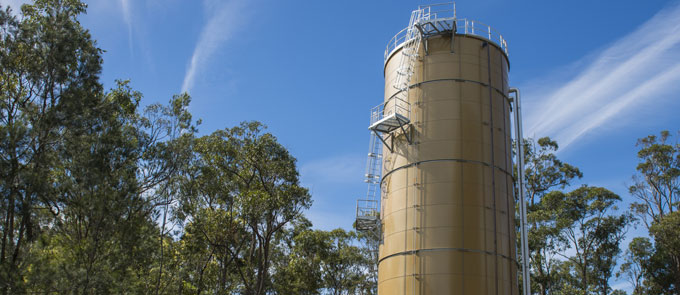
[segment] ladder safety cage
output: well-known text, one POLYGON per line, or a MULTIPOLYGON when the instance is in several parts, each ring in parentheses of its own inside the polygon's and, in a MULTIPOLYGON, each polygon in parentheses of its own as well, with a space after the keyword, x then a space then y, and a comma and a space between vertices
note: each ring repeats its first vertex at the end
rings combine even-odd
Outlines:
POLYGON ((403 40, 403 44, 395 79, 392 85, 398 92, 386 102, 375 107, 371 111, 369 129, 371 133, 365 178, 368 187, 366 199, 357 200, 356 219, 355 227, 360 231, 373 232, 379 239, 381 235, 380 206, 381 192, 380 188, 382 173, 382 148, 384 143, 392 152, 392 147, 381 134, 386 134, 389 138, 394 130, 401 129, 411 144, 411 138, 406 131, 405 126, 410 124, 411 107, 408 101, 408 94, 412 75, 414 74, 416 62, 422 39, 421 29, 417 28, 424 19, 429 19, 431 15, 431 7, 420 7, 412 12, 408 27, 404 31, 403 39, 393 39, 395 43, 394 48, 403 40))
POLYGON ((411 78, 415 72, 415 66, 420 48, 422 37, 421 31, 416 27, 429 18, 431 14, 429 6, 412 11, 410 21, 405 33, 404 40, 399 57, 399 62, 394 80, 392 82, 392 86, 398 92, 384 103, 377 106, 371 110, 371 120, 369 128, 392 152, 393 146, 387 143, 386 137, 393 137, 392 132, 400 128, 405 135, 410 144, 411 139, 405 128, 410 122, 411 107, 408 101, 408 95, 410 87, 411 78), (384 138, 381 134, 385 134, 384 138))
POLYGON ((380 185, 382 165, 382 143, 374 133, 371 134, 369 145, 369 149, 366 168, 365 181, 368 185, 366 198, 357 200, 356 213, 356 221, 355 225, 357 230, 361 231, 372 232, 379 238, 380 226, 380 189, 380 185))
POLYGON ((380 228, 379 204, 379 200, 368 200, 362 199, 357 201, 357 210, 356 229, 360 231, 376 231, 380 228))
POLYGON ((376 184, 380 182, 381 171, 382 165, 382 145, 378 138, 372 133, 369 145, 369 150, 367 160, 365 179, 365 182, 371 184, 375 183, 376 184))

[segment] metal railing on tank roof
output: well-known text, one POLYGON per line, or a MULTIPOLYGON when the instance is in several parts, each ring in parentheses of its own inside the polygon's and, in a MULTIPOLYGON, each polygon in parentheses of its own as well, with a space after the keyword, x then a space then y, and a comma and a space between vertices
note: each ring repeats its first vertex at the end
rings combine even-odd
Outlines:
MULTIPOLYGON (((448 18, 430 18, 432 21, 436 20, 444 22, 449 21, 456 23, 456 33, 459 34, 477 36, 489 41, 500 47, 507 56, 508 54, 508 48, 506 39, 497 31, 490 26, 481 22, 467 19, 457 19, 453 16, 448 18)), ((408 28, 404 28, 399 32, 388 42, 384 55, 384 63, 386 63, 390 55, 403 44, 408 40, 405 40, 406 34, 408 28)))
POLYGON ((427 19, 435 19, 452 18, 456 18, 456 9, 455 2, 447 2, 449 3, 444 3, 425 5, 420 5, 418 9, 422 10, 427 19))
POLYGON ((501 48, 507 56, 508 52, 507 42, 503 36, 497 31, 490 26, 478 21, 465 19, 456 19, 457 34, 473 35, 476 36, 481 37, 495 44, 501 48))

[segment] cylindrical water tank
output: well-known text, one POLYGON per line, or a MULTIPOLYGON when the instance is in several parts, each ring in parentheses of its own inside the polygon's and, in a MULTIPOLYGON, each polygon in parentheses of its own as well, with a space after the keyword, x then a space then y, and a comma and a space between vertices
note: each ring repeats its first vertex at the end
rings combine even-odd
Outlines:
MULTIPOLYGON (((410 142, 402 130, 393 131, 393 151, 384 148, 382 186, 383 192, 381 217, 383 234, 379 255, 378 294, 383 295, 414 294, 518 294, 512 168, 510 110, 508 79, 509 62, 506 53, 495 43, 475 35, 457 34, 453 37, 449 34, 430 37, 422 41, 408 92, 408 101, 411 105, 410 124, 406 131, 412 137, 410 142)), ((401 50, 398 46, 389 55, 385 64, 385 105, 392 104, 397 91, 392 84, 399 66, 401 50)))

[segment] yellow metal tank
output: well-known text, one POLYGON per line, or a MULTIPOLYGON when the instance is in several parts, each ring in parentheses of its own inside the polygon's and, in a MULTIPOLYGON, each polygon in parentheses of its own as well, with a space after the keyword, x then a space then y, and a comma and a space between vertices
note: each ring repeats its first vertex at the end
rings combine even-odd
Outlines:
MULTIPOLYGON (((447 34, 423 38, 410 82, 407 100, 410 104, 410 125, 404 130, 392 131, 391 149, 384 149, 381 187, 383 191, 381 216, 383 241, 379 251, 378 291, 379 295, 418 294, 497 294, 517 295, 518 291, 512 168, 510 110, 508 79, 509 61, 503 46, 472 34, 447 34)), ((391 83, 396 78, 401 48, 398 46, 386 55, 385 70, 385 108, 392 103, 398 91, 391 83)))

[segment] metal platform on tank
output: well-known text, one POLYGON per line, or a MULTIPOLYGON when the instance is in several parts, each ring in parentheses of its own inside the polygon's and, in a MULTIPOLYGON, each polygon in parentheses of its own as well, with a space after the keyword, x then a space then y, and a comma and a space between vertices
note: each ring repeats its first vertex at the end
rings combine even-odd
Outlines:
POLYGON ((456 31, 456 20, 453 16, 449 18, 440 18, 428 20, 422 22, 414 25, 419 31, 424 38, 428 38, 432 36, 446 34, 450 34, 456 31))
POLYGON ((369 130, 375 131, 383 133, 389 133, 399 128, 410 123, 409 118, 405 116, 398 113, 392 113, 392 114, 385 116, 381 119, 375 122, 369 126, 369 130))
POLYGON ((374 231, 378 229, 379 229, 381 221, 380 220, 377 216, 372 217, 364 216, 363 217, 359 216, 356 219, 356 229, 360 231, 374 231))
MULTIPOLYGON (((507 42, 501 34, 490 26, 481 22, 474 20, 462 18, 457 18, 454 3, 447 3, 445 4, 423 5, 418 8, 423 10, 425 14, 419 22, 414 24, 421 34, 422 38, 425 39, 435 36, 442 35, 465 35, 474 36, 486 40, 502 49, 506 56, 508 55, 508 49, 507 42)), ((384 55, 384 63, 386 63, 390 56, 410 40, 405 40, 408 27, 398 32, 388 43, 384 55)))

